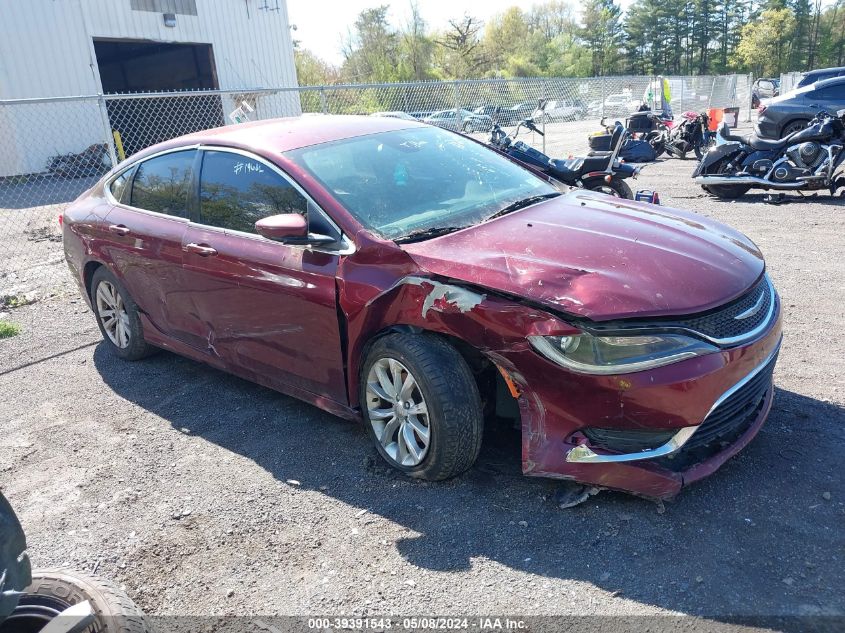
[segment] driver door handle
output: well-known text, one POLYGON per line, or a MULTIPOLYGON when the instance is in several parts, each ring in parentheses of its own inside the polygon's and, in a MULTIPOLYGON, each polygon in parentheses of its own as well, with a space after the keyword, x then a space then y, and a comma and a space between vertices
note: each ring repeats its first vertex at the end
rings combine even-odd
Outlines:
POLYGON ((206 245, 193 243, 189 243, 183 247, 184 252, 194 253, 204 257, 215 256, 217 255, 218 251, 212 247, 206 245))
POLYGON ((122 236, 124 236, 130 233, 130 229, 124 225, 120 224, 110 225, 108 227, 109 232, 122 236))

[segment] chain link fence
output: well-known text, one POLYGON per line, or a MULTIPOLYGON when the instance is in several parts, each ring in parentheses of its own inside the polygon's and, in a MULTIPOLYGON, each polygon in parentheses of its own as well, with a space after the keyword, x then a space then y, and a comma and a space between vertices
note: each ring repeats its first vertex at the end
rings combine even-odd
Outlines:
MULTIPOLYGON (((546 137, 528 141, 541 144, 554 156, 582 150, 588 133, 595 130, 601 117, 623 118, 647 99, 654 77, 621 77, 494 80, 353 85, 229 91, 109 95, 0 101, 0 297, 47 291, 66 284, 58 216, 69 203, 94 184, 115 163, 150 145, 187 133, 238 122, 304 114, 404 114, 480 138, 488 133, 494 119, 506 127, 534 114, 546 128, 546 137)), ((751 79, 747 74, 722 76, 667 77, 671 93, 671 107, 676 116, 687 110, 701 111, 710 107, 739 107, 748 121, 751 79)))
POLYGON ((789 72, 780 74, 780 79, 779 94, 784 94, 794 89, 802 77, 804 73, 800 72, 789 72))

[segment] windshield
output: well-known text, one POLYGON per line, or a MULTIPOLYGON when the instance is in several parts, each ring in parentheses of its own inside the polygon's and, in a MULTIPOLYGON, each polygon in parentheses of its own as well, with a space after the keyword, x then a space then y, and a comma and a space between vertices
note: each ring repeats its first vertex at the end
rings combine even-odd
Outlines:
POLYGON ((474 141, 438 128, 426 126, 369 135, 301 148, 285 154, 314 177, 363 225, 386 239, 398 239, 413 233, 447 227, 457 229, 476 224, 507 207, 527 198, 555 193, 556 189, 525 169, 474 141))

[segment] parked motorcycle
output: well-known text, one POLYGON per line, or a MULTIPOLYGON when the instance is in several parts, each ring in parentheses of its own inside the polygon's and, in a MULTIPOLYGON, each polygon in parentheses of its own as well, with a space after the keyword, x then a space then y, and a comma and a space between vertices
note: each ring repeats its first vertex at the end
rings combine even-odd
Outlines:
POLYGON ((108 171, 112 166, 107 146, 103 144, 93 144, 81 152, 54 156, 49 159, 47 169, 51 173, 64 178, 74 178, 94 176, 98 176, 108 171))
POLYGON ((100 578, 84 575, 64 569, 31 571, 29 559, 26 553, 26 540, 18 519, 5 497, 0 492, 0 633, 148 633, 148 628, 143 614, 123 591, 111 583, 100 578))
POLYGON ((625 136, 625 131, 621 123, 616 122, 610 151, 598 153, 585 157, 578 157, 567 159, 554 159, 521 141, 516 139, 522 127, 544 136, 532 119, 528 118, 520 122, 511 136, 505 133, 499 125, 494 125, 488 145, 533 168, 567 185, 605 193, 619 197, 633 199, 634 195, 624 179, 636 177, 641 168, 624 163, 618 156, 625 136))
POLYGON ((626 129, 631 134, 633 139, 642 140, 649 144, 655 152, 655 159, 667 151, 673 126, 673 119, 668 115, 648 110, 640 110, 630 115, 626 122, 626 129))
MULTIPOLYGON (((644 163, 656 160, 657 154, 651 144, 645 140, 638 138, 625 127, 621 141, 621 148, 618 153, 618 158, 628 163, 644 163)), ((614 148, 616 141, 614 134, 617 122, 609 125, 604 117, 600 122, 604 130, 589 135, 588 143, 591 150, 589 156, 601 156, 610 151, 614 148)))
POLYGON ((715 134, 709 130, 709 117, 706 112, 699 113, 692 111, 682 113, 682 119, 669 133, 666 148, 667 153, 682 159, 686 158, 687 153, 693 151, 697 159, 701 159, 715 141, 715 134))
POLYGON ((717 133, 716 146, 706 154, 693 173, 694 180, 710 193, 721 198, 734 199, 740 197, 752 188, 798 191, 828 189, 833 196, 838 189, 845 186, 845 176, 842 169, 845 158, 845 108, 833 116, 826 112, 819 112, 807 128, 795 132, 780 140, 761 139, 754 134, 747 136, 732 135, 726 124, 722 124, 717 133))

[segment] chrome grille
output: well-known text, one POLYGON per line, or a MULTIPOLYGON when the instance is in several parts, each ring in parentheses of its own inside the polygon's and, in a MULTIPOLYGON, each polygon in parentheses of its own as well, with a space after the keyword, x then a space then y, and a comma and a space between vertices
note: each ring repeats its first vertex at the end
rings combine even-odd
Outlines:
POLYGON ((771 283, 766 275, 762 280, 743 296, 738 299, 715 310, 676 322, 679 326, 692 330, 709 338, 720 340, 741 337, 753 331, 767 320, 770 315, 770 311, 774 298, 771 283))

